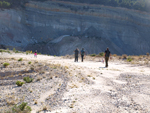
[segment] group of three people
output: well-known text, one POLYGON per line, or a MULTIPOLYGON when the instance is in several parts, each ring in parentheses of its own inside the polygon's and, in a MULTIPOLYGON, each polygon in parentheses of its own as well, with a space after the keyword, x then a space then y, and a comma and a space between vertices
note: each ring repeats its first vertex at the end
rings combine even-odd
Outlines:
MULTIPOLYGON (((108 61, 111 54, 108 47, 107 48, 105 51, 104 57, 105 59, 105 67, 108 67, 108 61)), ((77 47, 74 51, 75 55, 75 61, 73 62, 78 62, 79 49, 77 47)), ((81 62, 83 62, 84 57, 86 54, 84 50, 84 48, 82 48, 82 50, 80 52, 81 58, 81 62)))

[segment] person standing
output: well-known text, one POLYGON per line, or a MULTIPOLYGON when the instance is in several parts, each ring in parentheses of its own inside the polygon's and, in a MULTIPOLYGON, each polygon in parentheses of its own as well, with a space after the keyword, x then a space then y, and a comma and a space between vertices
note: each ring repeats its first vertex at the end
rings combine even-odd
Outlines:
POLYGON ((105 51, 104 58, 105 56, 105 65, 106 63, 105 67, 108 67, 108 61, 111 54, 108 47, 107 48, 105 51))
POLYGON ((34 57, 38 58, 37 57, 37 49, 34 53, 34 57))
POLYGON ((75 53, 75 61, 73 62, 78 62, 78 57, 79 51, 77 47, 74 51, 75 53))
POLYGON ((84 57, 85 53, 84 49, 83 47, 80 53, 81 57, 81 62, 83 62, 84 57))

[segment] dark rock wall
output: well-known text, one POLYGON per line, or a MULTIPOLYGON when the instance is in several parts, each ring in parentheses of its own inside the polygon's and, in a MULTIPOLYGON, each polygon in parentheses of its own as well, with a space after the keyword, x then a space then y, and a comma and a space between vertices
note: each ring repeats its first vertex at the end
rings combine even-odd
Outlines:
POLYGON ((46 54, 59 55, 73 54, 73 51, 77 46, 80 50, 83 46, 85 48, 88 54, 97 53, 104 51, 106 47, 109 47, 113 54, 133 54, 137 55, 141 54, 145 54, 150 51, 150 38, 149 40, 150 32, 150 14, 148 13, 122 8, 118 8, 94 5, 81 4, 77 3, 53 1, 41 2, 33 2, 33 1, 26 4, 24 9, 8 10, 0 11, 0 44, 7 47, 15 47, 24 50, 38 50, 38 52, 46 54))

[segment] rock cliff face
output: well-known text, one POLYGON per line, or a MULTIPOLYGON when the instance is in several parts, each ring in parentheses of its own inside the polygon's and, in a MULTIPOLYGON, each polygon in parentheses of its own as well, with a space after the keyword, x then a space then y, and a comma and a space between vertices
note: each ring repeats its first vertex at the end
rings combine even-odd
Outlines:
POLYGON ((145 54, 150 51, 150 37, 150 14, 143 12, 121 8, 117 8, 105 6, 76 3, 60 1, 56 1, 36 2, 31 1, 25 5, 25 9, 18 9, 0 10, 0 43, 1 47, 10 48, 16 48, 20 50, 37 50, 42 53, 56 55, 60 55, 73 54, 73 51, 77 46, 80 50, 83 46, 88 54, 94 53, 98 53, 104 51, 108 46, 113 54, 133 54, 137 55, 141 54, 145 54))

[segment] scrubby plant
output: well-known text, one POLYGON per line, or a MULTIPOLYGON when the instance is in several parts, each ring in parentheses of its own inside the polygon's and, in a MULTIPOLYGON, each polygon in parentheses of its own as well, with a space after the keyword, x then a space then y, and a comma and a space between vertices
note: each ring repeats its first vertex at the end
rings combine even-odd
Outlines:
POLYGON ((2 64, 4 65, 2 66, 6 67, 11 64, 8 63, 6 62, 2 64))
POLYGON ((35 101, 34 104, 37 104, 39 102, 35 101))
POLYGON ((47 108, 45 105, 43 108, 44 111, 48 109, 47 108))
POLYGON ((34 70, 34 66, 30 67, 31 70, 33 71, 34 70))
POLYGON ((25 83, 29 83, 33 81, 33 78, 28 77, 24 77, 23 80, 27 82, 25 83))
POLYGON ((16 82, 17 86, 21 86, 25 83, 24 82, 18 81, 16 82))
POLYGON ((18 61, 22 61, 24 59, 20 58, 19 57, 18 61))
POLYGON ((0 48, 0 52, 3 52, 2 48, 1 50, 0 48))
POLYGON ((89 56, 93 57, 97 55, 96 54, 92 54, 89 56))
POLYGON ((19 60, 18 58, 18 61, 22 61, 23 59, 24 58, 20 58, 19 60))
POLYGON ((17 106, 16 104, 12 109, 12 112, 15 113, 30 113, 32 110, 30 106, 27 106, 27 103, 23 102, 21 102, 23 103, 17 106))
POLYGON ((117 54, 113 54, 114 57, 117 57, 117 54))
POLYGON ((127 59, 127 55, 125 54, 123 54, 122 57, 123 59, 127 59))
POLYGON ((28 64, 31 64, 31 61, 29 61, 28 64))
POLYGON ((15 53, 22 53, 20 51, 16 50, 15 53))
POLYGON ((98 56, 104 56, 104 52, 102 52, 98 54, 100 55, 98 56))
POLYGON ((149 56, 149 53, 147 51, 146 55, 149 56))
POLYGON ((129 56, 127 59, 128 62, 131 62, 133 59, 129 56))
POLYGON ((13 48, 13 52, 16 52, 16 50, 17 49, 13 48))

